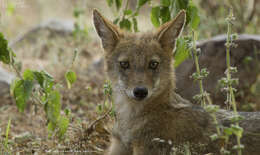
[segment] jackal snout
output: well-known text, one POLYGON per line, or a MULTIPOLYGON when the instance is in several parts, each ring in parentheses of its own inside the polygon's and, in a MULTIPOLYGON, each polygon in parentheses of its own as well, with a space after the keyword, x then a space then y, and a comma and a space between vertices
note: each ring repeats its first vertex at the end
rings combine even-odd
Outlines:
POLYGON ((134 96, 137 100, 141 100, 145 98, 148 94, 148 89, 145 87, 138 87, 134 88, 133 92, 134 96))

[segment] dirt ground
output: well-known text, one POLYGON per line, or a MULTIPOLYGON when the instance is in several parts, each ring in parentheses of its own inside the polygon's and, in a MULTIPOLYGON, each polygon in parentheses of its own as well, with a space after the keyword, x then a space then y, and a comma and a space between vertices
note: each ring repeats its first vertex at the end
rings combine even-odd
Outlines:
MULTIPOLYGON (((74 21, 73 12, 74 8, 81 6, 85 6, 84 23, 88 29, 88 37, 80 41, 70 34, 56 34, 46 29, 37 31, 27 36, 25 40, 20 41, 12 47, 17 55, 18 59, 22 62, 23 70, 27 68, 40 70, 43 69, 49 72, 58 81, 65 87, 60 89, 62 92, 62 109, 71 108, 71 115, 69 128, 66 134, 65 140, 61 141, 54 137, 48 138, 48 135, 44 110, 41 106, 35 106, 31 103, 29 103, 24 113, 19 113, 14 101, 8 94, 0 100, 0 144, 5 140, 5 133, 8 122, 11 118, 10 132, 8 137, 9 149, 5 150, 1 144, 0 154, 16 154, 14 153, 27 154, 103 154, 105 149, 109 143, 109 136, 114 121, 112 117, 108 117, 104 119, 96 124, 94 130, 89 130, 89 125, 99 117, 103 115, 97 111, 97 105, 101 105, 105 102, 103 90, 103 86, 106 80, 104 71, 95 66, 103 66, 100 60, 102 56, 102 51, 99 40, 94 30, 92 23, 92 12, 93 8, 99 9, 107 17, 112 19, 115 11, 111 10, 105 3, 107 1, 95 0, 76 1, 68 0, 41 0, 37 1, 33 0, 20 0, 18 4, 18 0, 10 0, 17 5, 15 11, 11 13, 5 11, 7 6, 3 7, 7 0, 0 0, 0 29, 11 43, 18 37, 24 35, 26 31, 30 30, 40 23, 46 22, 51 19, 61 19, 70 23, 74 21), (79 55, 74 65, 73 69, 77 74, 77 81, 69 91, 66 87, 66 83, 64 75, 71 63, 75 47, 79 50, 79 55)), ((144 31, 152 28, 151 22, 147 22, 149 19, 142 14, 138 19, 140 30, 144 31)), ((12 72, 7 66, 0 64, 0 66, 12 72)))
MULTIPOLYGON (((84 17, 89 18, 84 20, 85 23, 89 29, 89 34, 87 39, 79 41, 71 35, 60 36, 60 34, 54 35, 49 30, 38 31, 17 44, 13 48, 19 60, 22 62, 23 70, 27 68, 40 70, 43 69, 49 72, 57 81, 61 81, 62 85, 66 88, 66 83, 64 75, 71 63, 75 47, 79 50, 79 54, 73 68, 77 75, 77 80, 71 89, 61 88, 62 94, 62 109, 69 108, 71 111, 70 125, 64 141, 59 141, 55 138, 48 138, 48 133, 46 123, 45 114, 42 106, 36 107, 29 103, 24 113, 19 113, 14 101, 9 95, 1 99, 0 106, 0 128, 1 142, 5 137, 5 132, 9 118, 11 122, 9 137, 9 150, 4 149, 2 144, 0 150, 1 153, 10 154, 18 153, 23 154, 52 154, 54 153, 63 154, 67 153, 102 154, 107 145, 109 140, 108 136, 111 130, 113 120, 109 118, 105 119, 97 124, 95 130, 89 135, 88 126, 101 115, 96 108, 98 104, 103 104, 104 100, 103 91, 103 86, 105 79, 104 74, 94 68, 91 64, 95 63, 102 55, 102 50, 92 25, 91 13, 94 7, 106 12, 111 12, 104 1, 98 1, 94 3, 90 0, 85 2, 86 10, 84 17)), ((0 31, 4 33, 8 40, 12 41, 37 25, 51 19, 61 19, 65 21, 73 22, 73 9, 81 4, 73 1, 65 0, 54 1, 50 0, 42 1, 24 0, 22 4, 17 5, 17 8, 11 16, 6 13, 1 15, 1 20, 0 31)), ((0 64, 6 69, 12 72, 8 67, 0 64)), ((15 5, 17 1, 13 1, 15 5)), ((111 17, 111 13, 107 15, 111 17)))

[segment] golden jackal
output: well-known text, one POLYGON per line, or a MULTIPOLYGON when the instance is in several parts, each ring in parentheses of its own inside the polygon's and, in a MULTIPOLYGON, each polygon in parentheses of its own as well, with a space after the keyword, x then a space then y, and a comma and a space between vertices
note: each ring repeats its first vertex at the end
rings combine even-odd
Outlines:
MULTIPOLYGON (((108 151, 108 155, 169 155, 173 146, 191 141, 201 142, 207 140, 208 136, 203 135, 202 131, 208 130, 207 121, 195 119, 196 112, 190 112, 193 106, 186 106, 187 102, 174 93, 175 85, 175 77, 173 65, 173 54, 176 39, 181 33, 185 23, 186 13, 181 10, 175 19, 161 26, 156 32, 140 33, 131 33, 123 31, 106 19, 95 9, 93 15, 95 28, 98 34, 101 39, 104 50, 106 70, 109 78, 112 83, 116 114, 117 119, 113 130, 112 139, 112 143, 108 151)), ((205 114, 200 112, 198 115, 205 114)))

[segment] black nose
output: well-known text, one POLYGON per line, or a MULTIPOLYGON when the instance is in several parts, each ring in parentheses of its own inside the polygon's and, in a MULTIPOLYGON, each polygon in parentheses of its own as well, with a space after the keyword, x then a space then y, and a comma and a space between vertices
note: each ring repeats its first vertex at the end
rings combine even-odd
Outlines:
POLYGON ((148 94, 148 89, 144 87, 137 87, 135 88, 134 88, 133 92, 135 97, 140 100, 144 99, 148 94))

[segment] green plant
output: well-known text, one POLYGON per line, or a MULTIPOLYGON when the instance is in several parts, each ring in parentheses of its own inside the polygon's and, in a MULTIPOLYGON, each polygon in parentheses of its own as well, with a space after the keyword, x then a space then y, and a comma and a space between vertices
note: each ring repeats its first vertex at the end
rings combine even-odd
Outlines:
POLYGON ((9 118, 8 123, 6 128, 6 132, 5 137, 4 145, 7 150, 8 147, 8 139, 10 130, 11 122, 11 118, 9 118))
POLYGON ((74 29, 73 33, 74 37, 78 39, 78 40, 85 39, 87 38, 88 34, 88 28, 86 24, 83 24, 83 22, 82 18, 85 12, 84 9, 78 7, 74 9, 73 13, 74 19, 75 17, 74 29))
POLYGON ((7 4, 6 11, 8 16, 12 16, 13 15, 16 8, 15 4, 12 2, 8 2, 7 4))
MULTIPOLYGON (((60 84, 56 82, 52 76, 44 70, 40 71, 33 70, 27 69, 22 73, 21 68, 21 63, 17 61, 15 53, 8 46, 8 41, 4 37, 2 33, 0 33, 0 61, 10 66, 15 72, 17 77, 12 83, 10 89, 11 95, 13 96, 16 103, 17 107, 20 112, 23 112, 27 104, 30 99, 34 101, 33 103, 36 107, 40 106, 43 107, 45 112, 48 126, 49 136, 56 136, 60 139, 63 139, 69 124, 69 113, 65 113, 65 115, 61 115, 61 95, 59 91, 60 84)), ((70 70, 66 73, 66 79, 69 88, 75 82, 76 78, 75 73, 70 70)), ((75 55, 73 59, 72 66, 75 60, 76 56, 75 55)))
MULTIPOLYGON (((186 10, 187 17, 186 21, 186 25, 193 29, 197 29, 200 21, 200 18, 198 9, 191 0, 160 0, 160 4, 154 4, 157 2, 153 0, 138 0, 135 10, 131 10, 128 6, 130 1, 128 0, 124 4, 123 0, 107 0, 108 4, 111 8, 114 4, 119 15, 114 21, 114 24, 118 24, 120 28, 130 31, 138 32, 138 25, 137 18, 139 14, 140 9, 146 5, 148 5, 151 7, 150 18, 152 23, 156 28, 174 18, 179 11, 183 9, 186 10), (122 8, 122 4, 126 6, 122 8), (119 13, 121 10, 121 14, 119 13)), ((178 38, 176 46, 176 50, 174 53, 174 58, 175 62, 174 66, 176 67, 189 57, 189 48, 191 47, 188 43, 190 42, 189 37, 185 36, 187 37, 182 37, 178 38)))
POLYGON ((104 102, 103 104, 99 104, 97 107, 97 109, 98 113, 102 114, 103 113, 109 113, 111 117, 112 116, 115 116, 114 105, 112 94, 112 89, 111 82, 108 80, 106 80, 106 81, 103 88, 105 97, 104 102))
POLYGON ((226 148, 230 137, 233 133, 236 137, 237 141, 237 145, 233 146, 233 149, 236 149, 238 151, 238 155, 242 154, 241 148, 242 150, 244 146, 241 144, 240 140, 242 136, 243 130, 238 123, 243 118, 238 114, 236 106, 234 93, 235 89, 231 86, 238 83, 238 79, 231 78, 231 73, 237 72, 237 69, 235 67, 231 67, 230 62, 230 48, 236 46, 233 42, 236 37, 236 34, 231 34, 231 23, 234 19, 232 11, 231 11, 227 19, 228 26, 227 35, 226 48, 227 46, 226 53, 226 57, 227 69, 225 73, 226 77, 221 79, 220 82, 223 88, 227 93, 227 101, 226 101, 228 105, 232 106, 234 115, 230 119, 232 123, 230 127, 220 127, 218 124, 215 113, 219 110, 219 106, 213 105, 210 98, 208 93, 204 90, 203 85, 203 79, 206 78, 209 73, 205 68, 200 70, 199 63, 199 57, 201 50, 196 48, 196 39, 197 41, 196 31, 192 30, 192 38, 193 42, 192 47, 192 53, 194 60, 196 68, 196 72, 192 74, 192 78, 197 81, 198 81, 200 90, 200 94, 194 96, 195 100, 199 101, 204 108, 211 116, 213 120, 216 125, 217 134, 211 136, 212 140, 220 139, 224 139, 226 145, 220 149, 220 154, 231 154, 226 148))
POLYGON ((227 98, 226 102, 228 106, 231 106, 234 114, 230 119, 232 123, 230 128, 225 129, 229 130, 230 134, 234 134, 236 136, 237 144, 238 145, 233 146, 233 149, 237 150, 238 154, 238 155, 242 155, 242 150, 244 147, 241 143, 240 139, 242 138, 243 130, 244 129, 239 126, 239 121, 243 119, 238 113, 237 110, 235 96, 234 92, 236 92, 236 89, 232 86, 238 84, 238 79, 234 78, 232 78, 232 74, 237 72, 237 68, 231 66, 230 57, 230 51, 231 47, 236 47, 236 45, 233 41, 237 38, 237 34, 232 34, 232 23, 235 19, 231 8, 230 11, 229 15, 226 19, 227 23, 227 32, 226 49, 226 62, 227 68, 225 72, 226 76, 227 77, 220 79, 220 83, 223 89, 227 94, 227 98))
POLYGON ((213 122, 216 126, 216 129, 217 133, 210 136, 212 140, 215 140, 222 136, 221 129, 217 120, 216 113, 219 109, 219 106, 217 105, 213 105, 208 92, 204 90, 203 83, 203 79, 204 79, 208 76, 209 72, 206 68, 200 69, 199 62, 199 57, 201 53, 201 51, 200 49, 196 47, 197 36, 197 32, 194 30, 192 30, 192 46, 191 51, 194 61, 196 69, 196 72, 192 74, 192 76, 191 77, 195 80, 193 81, 198 81, 199 87, 201 92, 193 97, 196 101, 200 102, 201 106, 209 113, 213 120, 213 122))

